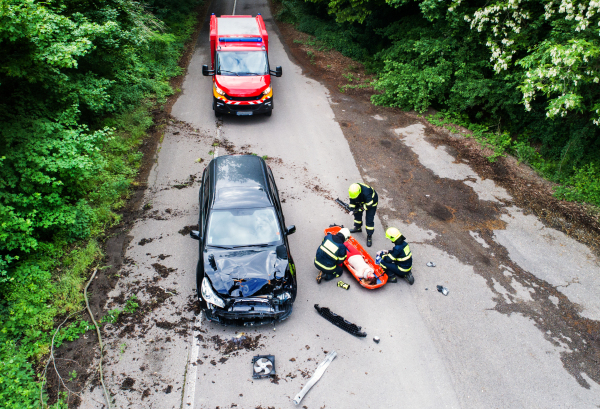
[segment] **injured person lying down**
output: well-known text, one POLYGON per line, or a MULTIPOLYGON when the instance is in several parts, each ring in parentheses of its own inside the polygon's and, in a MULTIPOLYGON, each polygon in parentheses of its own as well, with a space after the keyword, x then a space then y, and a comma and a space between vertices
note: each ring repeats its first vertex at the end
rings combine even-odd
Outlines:
POLYGON ((359 278, 362 283, 369 285, 375 285, 377 282, 377 278, 375 274, 373 269, 368 265, 360 254, 356 254, 348 257, 348 262, 356 274, 357 278, 359 278))

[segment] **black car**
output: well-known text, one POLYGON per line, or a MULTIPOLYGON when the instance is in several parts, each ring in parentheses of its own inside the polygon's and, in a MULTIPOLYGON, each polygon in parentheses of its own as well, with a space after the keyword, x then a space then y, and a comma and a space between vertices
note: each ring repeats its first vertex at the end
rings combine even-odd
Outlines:
POLYGON ((286 227, 277 189, 272 172, 263 159, 252 155, 219 156, 210 162, 204 171, 199 196, 200 204, 199 231, 192 231, 190 235, 199 241, 199 260, 197 266, 197 288, 201 306, 209 320, 224 324, 255 325, 270 323, 286 319, 291 313, 297 290, 295 266, 289 251, 287 236, 295 232, 295 226, 286 227))

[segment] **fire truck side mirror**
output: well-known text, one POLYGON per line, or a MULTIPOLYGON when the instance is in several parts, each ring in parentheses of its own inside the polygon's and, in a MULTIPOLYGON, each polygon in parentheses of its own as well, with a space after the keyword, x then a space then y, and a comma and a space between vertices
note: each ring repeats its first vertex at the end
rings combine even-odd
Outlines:
POLYGON ((215 72, 214 70, 210 70, 208 69, 208 65, 203 65, 202 68, 202 72, 203 76, 212 76, 216 73, 215 72))
POLYGON ((277 77, 281 77, 282 75, 282 68, 281 66, 277 66, 275 70, 270 70, 270 75, 275 75, 277 77))

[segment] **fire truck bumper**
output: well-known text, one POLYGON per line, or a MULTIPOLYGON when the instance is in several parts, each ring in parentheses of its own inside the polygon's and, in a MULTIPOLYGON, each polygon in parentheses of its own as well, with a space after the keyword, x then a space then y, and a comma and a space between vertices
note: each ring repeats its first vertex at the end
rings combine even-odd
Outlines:
POLYGON ((263 103, 249 104, 242 104, 228 103, 224 101, 214 98, 214 108, 216 113, 224 114, 237 115, 237 116, 265 114, 271 112, 273 108, 273 98, 266 99, 261 102, 263 103))

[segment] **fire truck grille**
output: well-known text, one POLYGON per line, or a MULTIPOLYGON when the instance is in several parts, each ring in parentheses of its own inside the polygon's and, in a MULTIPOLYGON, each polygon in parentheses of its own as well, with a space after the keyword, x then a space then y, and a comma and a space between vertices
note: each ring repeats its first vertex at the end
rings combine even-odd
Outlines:
POLYGON ((228 95, 226 95, 226 97, 228 100, 235 101, 255 101, 260 99, 262 95, 263 94, 255 96, 247 97, 236 97, 228 95))

